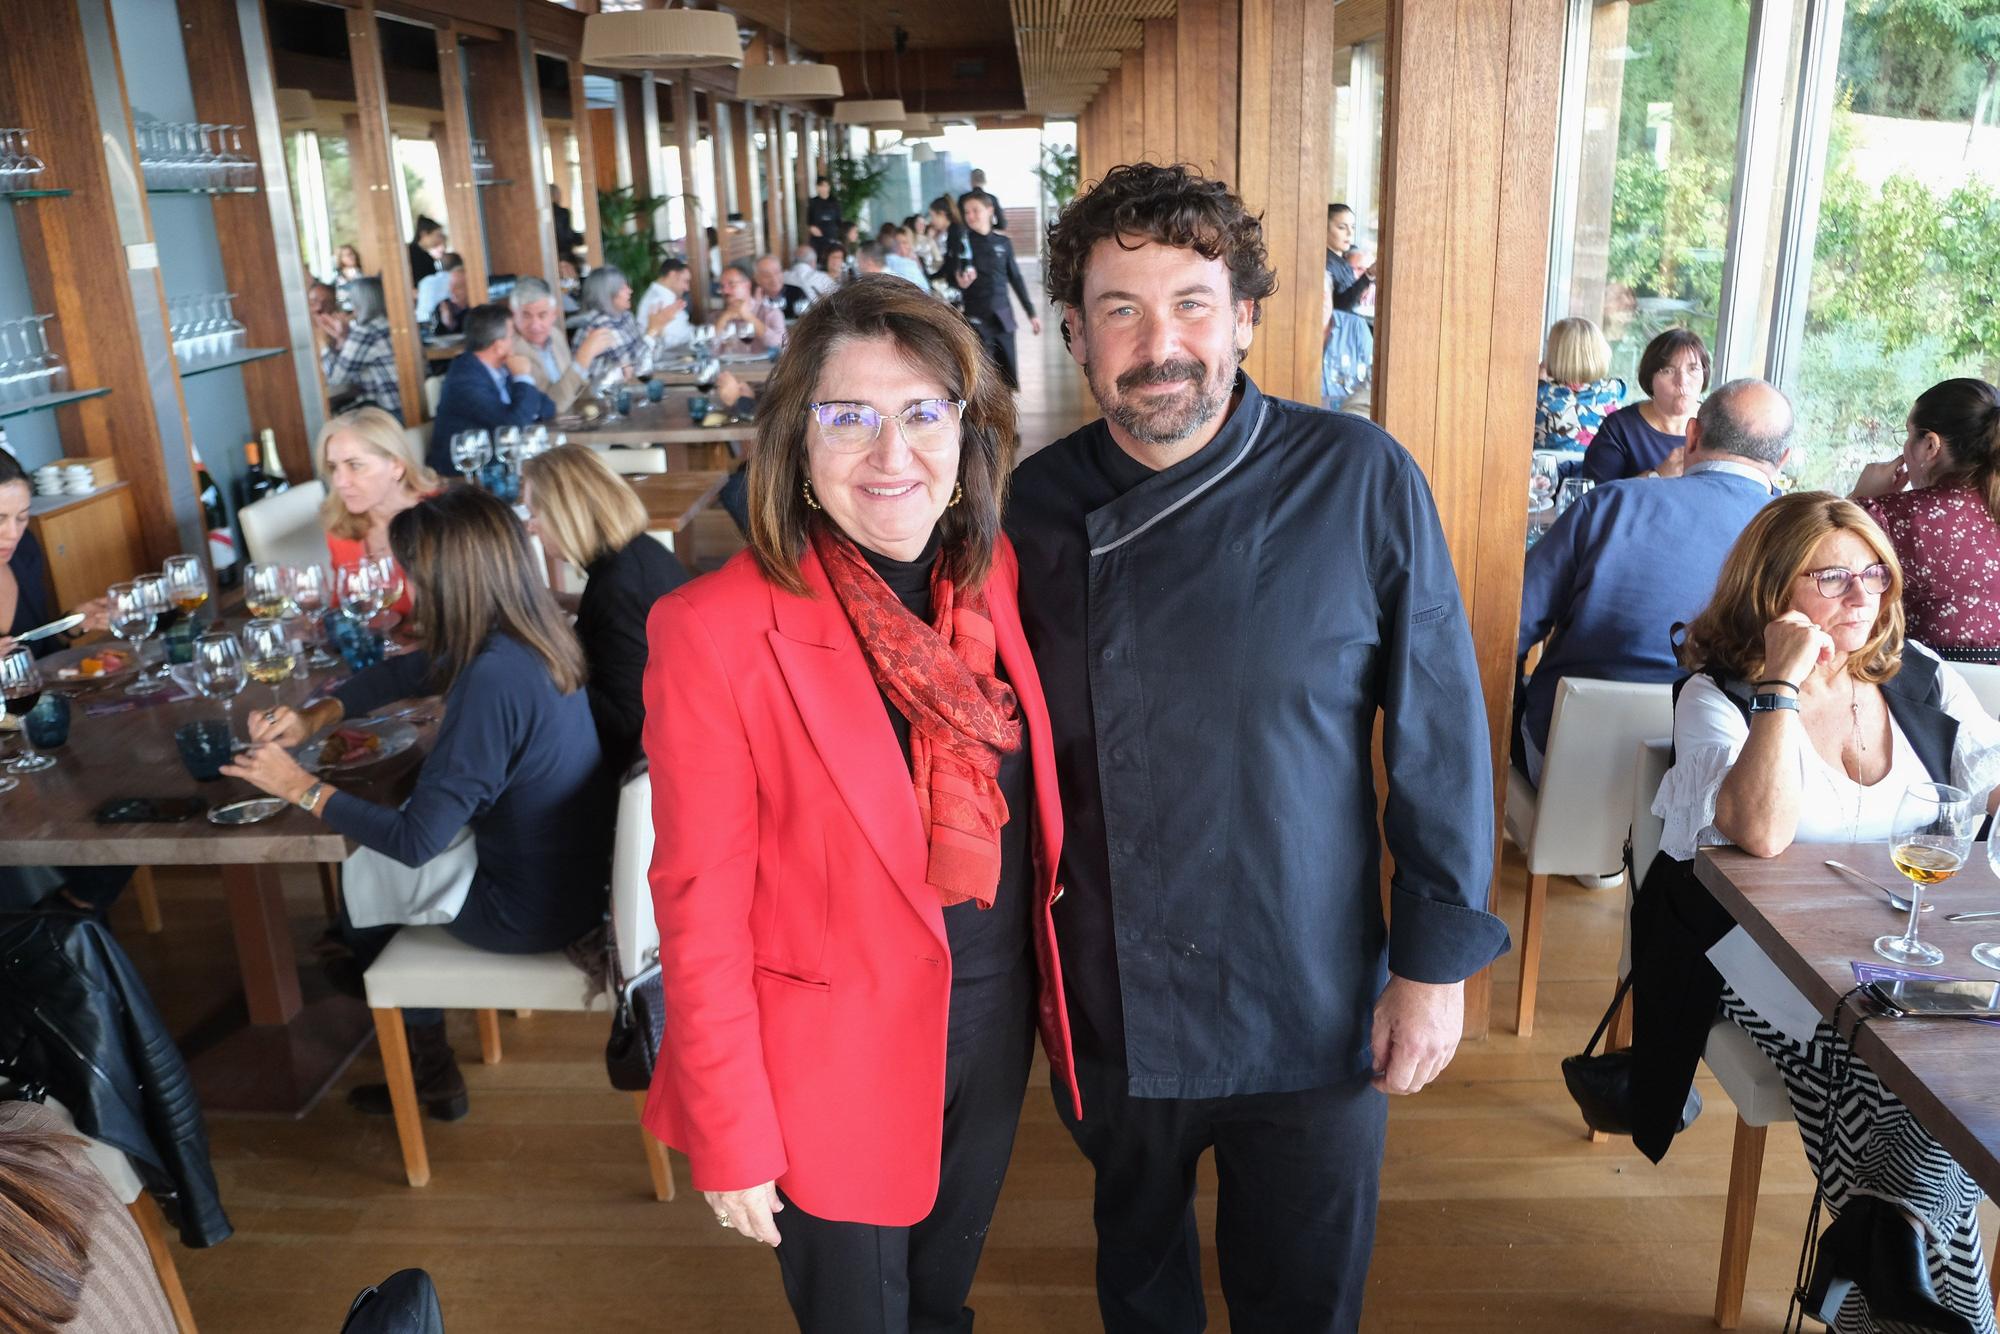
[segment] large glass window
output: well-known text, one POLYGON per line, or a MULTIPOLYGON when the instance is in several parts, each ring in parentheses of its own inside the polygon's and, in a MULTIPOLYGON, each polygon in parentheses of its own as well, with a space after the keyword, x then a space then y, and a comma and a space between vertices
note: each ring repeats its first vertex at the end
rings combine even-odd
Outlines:
POLYGON ((1612 374, 1626 379, 1631 398, 1644 395, 1634 373, 1643 347, 1657 332, 1678 325, 1692 328, 1712 345, 1716 336, 1752 0, 1610 0, 1589 10, 1586 51, 1571 53, 1586 62, 1578 143, 1570 145, 1573 193, 1565 311, 1597 320, 1614 349, 1612 374))
POLYGON ((1988 36, 1983 59, 1975 23, 1953 21, 1965 7, 1925 0, 1849 0, 1839 51, 1838 73, 1802 329, 1786 331, 1797 349, 1785 358, 1785 386, 1794 399, 1807 452, 1797 469, 1801 484, 1845 490, 1866 461, 1888 457, 1902 447, 1906 414, 1916 395, 1941 379, 1964 375, 2000 380, 2000 124, 1995 38, 1988 36))
POLYGON ((1355 244, 1373 256, 1378 244, 1384 120, 1384 43, 1372 40, 1346 48, 1336 58, 1336 81, 1331 112, 1331 148, 1327 196, 1330 203, 1345 203, 1355 214, 1355 244))

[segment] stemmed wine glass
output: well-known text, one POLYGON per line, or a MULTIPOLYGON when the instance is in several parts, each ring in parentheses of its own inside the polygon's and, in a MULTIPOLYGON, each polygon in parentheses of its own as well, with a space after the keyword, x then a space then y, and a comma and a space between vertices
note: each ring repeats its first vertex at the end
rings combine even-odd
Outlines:
POLYGON ((460 474, 470 480, 476 480, 478 472, 490 459, 490 445, 485 431, 465 431, 453 434, 450 444, 451 459, 460 474))
MULTIPOLYGON (((166 579, 160 574, 144 574, 136 576, 132 582, 136 591, 153 613, 155 630, 174 609, 166 579)), ((151 694, 166 689, 169 684, 169 656, 164 650, 161 659, 153 668, 145 668, 128 688, 128 694, 151 694)), ((143 640, 140 646, 140 661, 143 669, 145 648, 143 640)))
MULTIPOLYGON (((148 594, 134 582, 114 584, 107 592, 110 604, 109 623, 113 635, 129 644, 136 659, 143 662, 144 643, 153 633, 157 624, 157 612, 150 603, 148 594)), ((128 685, 126 693, 135 695, 151 693, 160 687, 145 681, 143 674, 128 685)))
POLYGON ((233 737, 233 698, 246 687, 248 680, 239 642, 233 634, 217 631, 200 636, 195 642, 192 675, 195 686, 204 698, 223 701, 225 722, 229 725, 233 737))
POLYGON ((191 555, 178 555, 167 558, 162 573, 170 600, 181 613, 190 616, 204 605, 210 595, 206 573, 199 558, 191 555))
POLYGON ((293 610, 290 594, 291 582, 287 568, 274 563, 251 562, 245 569, 244 580, 246 604, 254 617, 266 619, 282 618, 293 610))
POLYGON ((336 595, 342 610, 364 626, 394 601, 389 589, 395 581, 393 558, 364 558, 353 564, 340 567, 335 574, 336 595))
MULTIPOLYGON (((21 719, 35 707, 42 694, 44 680, 31 650, 18 648, 0 660, 0 696, 4 696, 6 713, 21 719)), ((56 766, 56 758, 36 752, 25 723, 19 729, 20 754, 6 766, 16 774, 37 772, 56 766)))
POLYGON ((1900 800, 1888 840, 1896 868, 1912 882, 1911 909, 1907 930, 1900 936, 1881 936, 1873 943, 1877 954, 1903 966, 1937 966, 1945 957, 1940 950, 1917 939, 1924 888, 1955 876, 1968 857, 1978 821, 1969 792, 1937 783, 1912 784, 1900 800))
POLYGON ((373 576, 381 591, 381 609, 391 608, 402 599, 405 588, 405 574, 393 555, 368 556, 367 561, 373 568, 373 576))
POLYGON ((331 580, 325 566, 310 564, 290 568, 291 602, 298 614, 313 627, 312 647, 306 664, 313 669, 322 669, 337 665, 338 659, 327 653, 322 643, 324 618, 332 603, 331 580))
POLYGON ((251 679, 272 686, 272 708, 281 704, 281 684, 292 676, 297 660, 292 641, 281 619, 259 617, 246 623, 242 633, 245 664, 251 679))

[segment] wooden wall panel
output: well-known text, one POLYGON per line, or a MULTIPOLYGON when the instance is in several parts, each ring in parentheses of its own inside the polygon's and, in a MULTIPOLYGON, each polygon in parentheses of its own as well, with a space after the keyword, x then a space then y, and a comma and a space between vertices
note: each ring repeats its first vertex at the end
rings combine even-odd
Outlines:
MULTIPOLYGON (((222 263, 229 290, 240 294, 234 310, 246 329, 246 345, 253 347, 290 347, 292 334, 285 301, 303 299, 299 275, 280 273, 270 206, 263 194, 214 196, 213 205, 222 263)), ((198 116, 205 122, 248 126, 256 124, 242 29, 235 0, 179 0, 189 78, 198 116)), ((247 411, 253 428, 274 430, 283 467, 291 478, 311 477, 314 470, 297 365, 289 358, 269 358, 242 366, 247 411)), ((285 162, 260 162, 260 180, 265 191, 289 191, 285 162)), ((259 138, 252 133, 244 138, 244 152, 254 158, 259 155, 259 138)), ((266 51, 260 67, 269 71, 268 37, 259 32, 266 51)))
POLYGON ((401 178, 391 154, 387 90, 384 76, 378 18, 372 0, 361 0, 360 6, 346 11, 346 25, 358 107, 355 123, 356 138, 350 140, 352 179, 358 196, 357 213, 367 217, 361 228, 370 248, 363 261, 378 264, 397 365, 402 414, 407 425, 425 420, 422 390, 426 368, 414 318, 414 288, 391 190, 401 190, 401 178))
POLYGON ((496 182, 482 187, 489 263, 495 273, 541 276, 553 286, 559 282, 552 216, 542 157, 543 127, 533 53, 519 33, 503 31, 498 40, 466 44, 474 132, 487 143, 496 182))
POLYGON ((754 138, 756 125, 752 107, 748 103, 724 102, 723 108, 729 122, 733 159, 735 195, 730 207, 741 216, 751 233, 753 250, 759 251, 770 248, 763 241, 764 231, 754 138))
MULTIPOLYGON (((1528 461, 1544 281, 1545 248, 1503 239, 1547 236, 1562 39, 1559 11, 1539 0, 1390 0, 1383 259, 1375 396, 1379 420, 1408 448, 1429 476, 1471 621, 1491 730, 1495 774, 1504 777, 1519 604, 1528 461)), ((1467 990, 1467 1035, 1483 1035, 1490 1020, 1490 978, 1483 973, 1467 990)))
POLYGON ((700 202, 695 192, 695 171, 699 124, 695 86, 683 76, 673 84, 673 127, 681 168, 685 233, 685 256, 695 276, 689 299, 693 319, 700 320, 706 317, 709 304, 708 247, 700 214, 700 202))
POLYGON ((832 133, 841 128, 816 124, 816 118, 810 113, 802 113, 792 126, 797 136, 792 181, 788 191, 786 216, 792 247, 801 244, 808 235, 804 218, 805 202, 816 194, 816 180, 822 175, 830 175, 832 133), (820 131, 819 138, 821 149, 817 163, 811 150, 812 136, 816 128, 820 131))
POLYGON ((46 8, 0 4, 0 123, 34 127, 33 149, 48 165, 37 184, 74 191, 72 196, 11 203, 34 311, 55 314, 50 336, 77 387, 111 386, 111 394, 55 410, 64 450, 67 456, 111 455, 137 501, 139 535, 151 564, 180 550, 164 448, 187 449, 185 438, 163 443, 160 423, 148 403, 147 367, 119 228, 112 212, 110 176, 96 118, 79 104, 94 86, 77 6, 66 4, 46 8))
MULTIPOLYGON (((1176 125, 1176 157, 1219 179, 1235 183, 1238 171, 1240 0, 1180 0, 1174 20, 1176 29, 1175 46, 1177 114, 1176 125)), ((1268 77, 1261 71, 1255 82, 1268 77)))
POLYGON ((766 136, 763 158, 765 166, 764 178, 768 185, 765 207, 765 231, 767 247, 789 265, 792 246, 786 222, 787 214, 785 202, 785 173, 782 152, 784 122, 787 114, 780 106, 766 106, 755 109, 761 120, 766 136))
POLYGON ((617 107, 599 107, 588 109, 594 153, 595 173, 593 183, 596 191, 614 191, 622 184, 621 173, 630 173, 631 167, 622 161, 619 149, 620 133, 620 113, 617 107))
POLYGON ((483 304, 487 297, 487 279, 491 272, 472 157, 471 142, 474 136, 458 31, 448 24, 434 30, 444 118, 442 136, 437 142, 451 227, 451 246, 465 262, 468 301, 473 305, 483 304))
POLYGON ((653 173, 654 147, 650 140, 646 100, 647 82, 641 78, 622 77, 620 81, 620 108, 625 118, 631 182, 637 195, 644 196, 652 194, 655 188, 653 173))
POLYGON ((1145 92, 1145 62, 1142 52, 1134 51, 1127 54, 1121 66, 1121 81, 1119 108, 1121 121, 1120 142, 1120 162, 1135 162, 1144 158, 1146 101, 1145 92))
POLYGON ((1177 77, 1176 29, 1174 19, 1150 19, 1143 24, 1144 42, 1141 51, 1144 68, 1145 109, 1142 130, 1142 154, 1148 160, 1167 165, 1178 160, 1177 117, 1178 96, 1177 77))

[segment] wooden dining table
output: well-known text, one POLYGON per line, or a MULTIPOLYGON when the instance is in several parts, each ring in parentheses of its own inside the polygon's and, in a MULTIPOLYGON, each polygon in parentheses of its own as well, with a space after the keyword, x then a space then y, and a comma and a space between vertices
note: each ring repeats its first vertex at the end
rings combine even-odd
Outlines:
MULTIPOLYGON (((242 997, 180 1038, 205 1109, 301 1115, 313 1105, 374 1031, 364 1003, 333 991, 317 973, 299 969, 279 871, 286 866, 341 863, 356 846, 311 815, 290 807, 254 826, 218 826, 201 817, 182 823, 100 824, 95 812, 116 798, 201 798, 214 807, 261 793, 237 779, 197 782, 182 764, 173 734, 183 722, 220 716, 221 705, 200 699, 125 696, 120 680, 93 691, 87 682, 59 681, 55 674, 92 650, 78 648, 41 660, 53 686, 74 695, 70 733, 52 769, 22 776, 18 787, 0 794, 0 865, 216 866, 224 889, 242 984, 242 997)), ((400 796, 434 737, 435 709, 412 750, 340 779, 342 789, 386 801, 400 796)), ((247 713, 269 702, 269 687, 253 685, 234 702, 234 727, 242 737, 247 713)), ((299 703, 313 686, 291 681, 282 688, 286 703, 299 703)))
MULTIPOLYGON (((720 360, 721 370, 730 372, 746 385, 759 386, 766 382, 775 369, 776 357, 756 357, 744 360, 720 360)), ((655 376, 671 386, 686 387, 696 385, 695 374, 690 370, 656 371, 655 376)))
POLYGON ((693 421, 689 407, 695 391, 685 388, 670 389, 659 402, 646 401, 643 392, 635 392, 630 412, 605 425, 571 424, 568 413, 557 418, 550 426, 563 431, 573 443, 625 446, 721 444, 729 446, 732 454, 739 458, 756 435, 755 423, 731 419, 713 428, 693 421))
MULTIPOLYGON (((1760 859, 1728 847, 1700 851, 1695 868, 1700 881, 1821 1014, 1827 1016, 1856 984, 1853 962, 1891 966, 1872 950, 1877 936, 1900 933, 1908 917, 1892 910, 1880 894, 1853 883, 1824 864, 1828 858, 1840 861, 1907 896, 1910 886, 1894 868, 1885 845, 1795 845, 1775 858, 1760 859)), ((2000 1193, 2000 1026, 1951 1018, 1873 1018, 1862 1026, 1853 1043, 1855 1052, 1991 1198, 2000 1193)), ((2000 909, 2000 881, 1989 868, 1981 846, 1957 876, 1928 892, 1938 906, 1924 915, 1919 936, 1944 952, 1945 962, 1925 974, 2000 981, 2000 973, 1974 963, 1968 952, 1975 943, 2000 940, 2000 918, 1960 923, 1946 921, 1950 913, 2000 909)))

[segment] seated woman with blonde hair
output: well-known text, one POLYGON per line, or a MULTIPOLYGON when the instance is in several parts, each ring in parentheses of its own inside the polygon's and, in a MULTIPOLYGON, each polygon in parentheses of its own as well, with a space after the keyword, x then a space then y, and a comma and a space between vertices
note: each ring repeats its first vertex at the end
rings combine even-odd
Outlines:
POLYGON ((1628 389, 1625 380, 1610 376, 1612 350, 1601 329, 1590 319, 1572 317, 1557 321, 1549 330, 1537 393, 1534 447, 1580 455, 1589 447, 1605 417, 1618 409, 1628 389))
MULTIPOLYGON (((421 460, 400 423, 388 413, 371 405, 332 417, 321 429, 314 448, 315 463, 328 491, 319 512, 333 567, 354 566, 367 557, 393 556, 388 527, 396 516, 441 489, 441 479, 421 460)), ((406 616, 412 608, 407 577, 403 578, 404 591, 389 610, 406 616)))
POLYGON ((690 575, 674 554, 647 533, 648 515, 636 493, 586 445, 566 444, 531 458, 522 465, 521 502, 530 512, 529 530, 539 536, 549 554, 584 570, 588 580, 576 610, 575 630, 588 666, 587 690, 606 765, 620 772, 637 760, 644 714, 641 687, 647 663, 647 618, 657 599, 688 581, 690 575))
POLYGON ((1633 911, 1636 1044, 1653 1073, 1634 1080, 1652 1091, 1634 1125, 1637 1146, 1656 1160, 1664 1151, 1716 1013, 1742 1029, 1783 1075, 1808 1157, 1835 1218, 1818 1243, 1806 1310, 1845 1334, 1890 1324, 1969 1334, 1995 1334, 1994 1310, 1978 1228, 1979 1187, 1856 1055, 1832 1018, 1819 1014, 1689 872, 1698 848, 1729 844, 1758 857, 1773 857, 1795 844, 1884 843, 1906 793, 1916 784, 1950 783, 1989 812, 2000 798, 2000 730, 1953 668, 1903 634, 1902 571, 1887 537, 1859 506, 1821 491, 1775 499, 1752 520, 1730 552, 1709 605, 1689 627, 1680 658, 1691 671, 1674 702, 1674 760, 1652 807, 1664 822, 1660 853, 1633 911))

